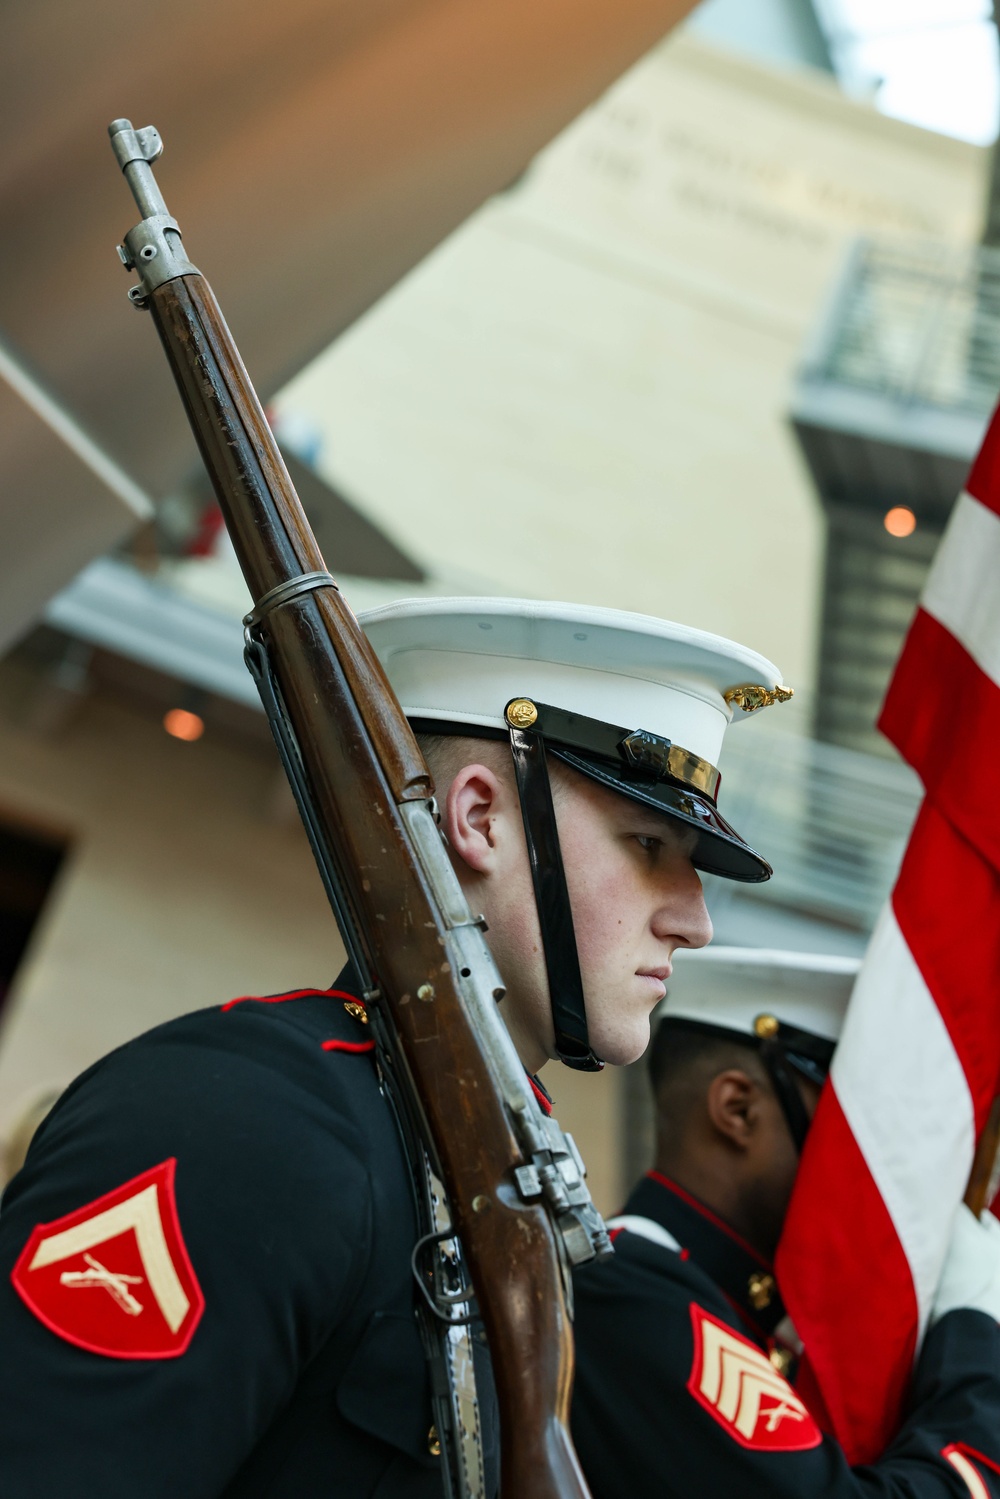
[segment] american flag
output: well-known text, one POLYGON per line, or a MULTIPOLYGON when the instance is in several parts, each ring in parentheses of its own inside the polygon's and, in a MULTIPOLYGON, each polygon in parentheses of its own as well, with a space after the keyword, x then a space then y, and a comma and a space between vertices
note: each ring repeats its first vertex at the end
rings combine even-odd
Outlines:
POLYGON ((851 1000, 845 1028, 807 1141, 778 1257, 783 1296, 806 1350, 800 1388, 856 1465, 879 1456, 898 1428, 913 1362, 925 1329, 955 1216, 966 1188, 975 1148, 1000 1084, 1000 416, 997 412, 950 519, 887 694, 879 726, 921 778, 924 794, 894 890, 878 922, 851 1000))

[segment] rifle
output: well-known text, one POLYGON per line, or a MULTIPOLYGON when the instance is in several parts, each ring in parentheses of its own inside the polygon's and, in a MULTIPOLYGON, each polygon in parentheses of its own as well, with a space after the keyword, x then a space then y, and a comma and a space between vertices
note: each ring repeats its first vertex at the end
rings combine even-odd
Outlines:
MULTIPOLYGON (((380 664, 325 566, 242 361, 207 282, 188 259, 150 167, 163 150, 157 130, 116 119, 109 128, 113 148, 143 217, 118 249, 125 267, 140 276, 127 295, 152 315, 254 603, 244 622, 246 653, 349 955, 361 977, 379 1055, 418 1177, 426 1163, 445 1188, 451 1225, 431 1212, 414 1258, 457 1233, 489 1343, 500 1410, 503 1499, 588 1499, 567 1429, 573 1363, 569 1266, 610 1250, 604 1225, 591 1202, 575 1144, 539 1107, 496 1008, 504 988, 483 935, 484 921, 470 912, 437 823, 431 775, 380 664)), ((451 1399, 436 1405, 448 1490, 457 1497, 482 1491, 460 1407, 460 1380, 452 1380, 451 1399)), ((430 1296, 442 1344, 468 1319, 469 1289, 438 1277, 430 1296)))

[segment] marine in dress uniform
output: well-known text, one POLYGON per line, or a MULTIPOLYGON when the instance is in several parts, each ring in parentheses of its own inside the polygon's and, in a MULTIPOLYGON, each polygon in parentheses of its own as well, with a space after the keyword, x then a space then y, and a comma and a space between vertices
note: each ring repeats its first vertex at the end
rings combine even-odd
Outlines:
MULTIPOLYGON (((101 1060, 70 1087, 44 1122, 0 1209, 0 1491, 20 1499, 177 1499, 308 1499, 328 1495, 430 1498, 442 1492, 428 1377, 416 1321, 411 1254, 417 1233, 412 1185, 356 983, 347 969, 329 990, 243 998, 166 1023, 101 1060)), ((637 942, 667 960, 676 946, 706 941, 695 866, 749 880, 767 877, 768 867, 718 813, 715 765, 725 728, 745 711, 727 692, 750 683, 768 698, 780 687, 775 668, 751 651, 680 626, 610 611, 503 600, 426 600, 394 605, 363 620, 408 716, 423 735, 494 740, 511 746, 519 801, 517 835, 528 882, 525 836, 558 922, 575 869, 558 859, 558 831, 545 767, 549 756, 650 828, 677 829, 671 864, 659 869, 655 835, 630 840, 626 855, 655 916, 640 916, 637 942), (686 916, 670 903, 683 883, 686 916), (661 931, 653 919, 661 909, 673 913, 661 931)), ((627 1002, 619 992, 553 992, 554 1017, 521 1012, 510 971, 503 1006, 535 1049, 581 1066, 598 1065, 587 1026, 627 1002)), ((476 1336, 488 1493, 496 1488, 498 1442, 488 1355, 476 1336)), ((646 971, 629 975, 628 1000, 644 1028, 663 987, 646 971)), ((495 917, 490 938, 503 938, 508 965, 541 963, 533 948, 519 955, 524 912, 511 932, 495 917)), ((565 923, 555 938, 543 921, 549 979, 567 957, 565 923)), ((443 799, 443 822, 461 866, 456 812, 443 799)), ((489 895, 488 870, 476 888, 489 895)))
MULTIPOLYGON (((660 1107, 658 1164, 637 1185, 620 1216, 610 1221, 616 1254, 611 1262, 582 1267, 575 1276, 577 1365, 573 1410, 573 1437, 595 1499, 689 1499, 696 1494, 754 1499, 937 1499, 1000 1496, 1000 1224, 984 1228, 963 1208, 926 1340, 916 1366, 908 1418, 893 1444, 876 1463, 852 1470, 836 1442, 823 1434, 793 1387, 798 1340, 786 1314, 768 1255, 700 1197, 693 1157, 670 1147, 669 1133, 678 1129, 677 1086, 696 1066, 700 1040, 723 1043, 707 1073, 739 1065, 739 1051, 755 1051, 792 1146, 800 1148, 819 1086, 828 1069, 857 964, 849 959, 737 949, 712 948, 678 956, 677 969, 653 1045, 650 1068, 660 1107), (675 1063, 669 1098, 662 1090, 669 1054, 676 1047, 686 1059, 675 1063)), ((706 1067, 699 1065, 697 1087, 703 1091, 706 1067)))

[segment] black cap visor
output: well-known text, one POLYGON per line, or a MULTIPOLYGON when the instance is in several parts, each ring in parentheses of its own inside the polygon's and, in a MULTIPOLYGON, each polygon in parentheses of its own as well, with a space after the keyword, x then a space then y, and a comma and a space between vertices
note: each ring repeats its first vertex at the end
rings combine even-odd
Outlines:
MULTIPOLYGON (((779 1020, 777 1031, 766 1038, 766 1047, 780 1053, 785 1061, 811 1082, 822 1088, 828 1076, 837 1045, 830 1039, 779 1020)), ((750 1032, 708 1021, 699 1020, 689 1015, 673 1015, 668 1010, 660 1023, 738 1041, 760 1050, 765 1049, 765 1039, 750 1032)))
MULTIPOLYGON (((698 834, 692 858, 696 869, 743 883, 761 883, 770 879, 774 870, 719 813, 714 800, 720 778, 715 768, 657 735, 627 729, 527 699, 513 700, 507 708, 526 707, 529 713, 524 725, 543 739, 547 753, 591 779, 639 803, 665 814, 698 834)), ((507 734, 490 727, 414 717, 410 720, 415 732, 506 740, 507 734)))
POLYGON ((720 814, 709 797, 692 790, 636 774, 603 758, 583 756, 547 739, 547 750, 552 756, 593 780, 639 803, 650 807, 676 820, 698 834, 691 860, 699 870, 743 883, 763 883, 774 873, 768 862, 748 845, 720 814))

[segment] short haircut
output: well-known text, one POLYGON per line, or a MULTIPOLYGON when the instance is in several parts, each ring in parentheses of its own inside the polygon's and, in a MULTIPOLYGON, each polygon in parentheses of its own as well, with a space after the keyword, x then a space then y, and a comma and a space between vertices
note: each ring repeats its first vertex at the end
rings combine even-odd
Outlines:
POLYGON ((418 732, 416 736, 418 745, 433 776, 437 790, 442 793, 466 764, 483 763, 499 775, 504 775, 511 766, 510 750, 505 742, 470 736, 418 732))
POLYGON ((648 1074, 661 1123, 672 1129, 681 1128, 689 1112, 702 1097, 712 1079, 730 1068, 742 1070, 766 1087, 770 1086, 767 1071, 752 1040, 734 1033, 729 1037, 666 1015, 656 1026, 647 1055, 648 1074))
POLYGON ((456 736, 444 734, 432 734, 420 732, 416 736, 417 742, 424 757, 430 765, 441 760, 451 753, 456 742, 456 736))
MULTIPOLYGON (((429 733, 418 729, 416 736, 418 745, 431 771, 438 792, 442 793, 465 765, 479 763, 486 765, 499 777, 514 784, 514 772, 510 746, 506 737, 436 733, 429 733)), ((547 762, 554 801, 558 804, 568 781, 574 774, 554 756, 548 755, 547 762)))

